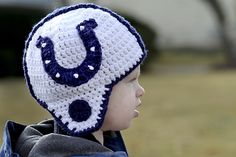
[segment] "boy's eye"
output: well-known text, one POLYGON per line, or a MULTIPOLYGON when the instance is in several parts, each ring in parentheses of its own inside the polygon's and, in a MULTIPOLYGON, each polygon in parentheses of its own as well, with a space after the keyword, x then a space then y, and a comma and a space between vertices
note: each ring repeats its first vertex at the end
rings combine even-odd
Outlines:
POLYGON ((133 78, 129 81, 131 82, 137 80, 137 78, 133 78))

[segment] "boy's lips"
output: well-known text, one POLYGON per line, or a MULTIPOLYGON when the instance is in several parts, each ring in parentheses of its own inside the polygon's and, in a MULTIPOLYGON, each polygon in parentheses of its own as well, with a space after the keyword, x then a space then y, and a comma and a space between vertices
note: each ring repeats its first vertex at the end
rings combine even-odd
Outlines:
MULTIPOLYGON (((134 111, 134 117, 138 117, 140 113, 137 109, 136 109, 134 111)), ((137 106, 136 108, 138 108, 141 104, 141 101, 137 106)))
POLYGON ((140 113, 139 112, 138 110, 134 110, 134 117, 138 117, 140 113))

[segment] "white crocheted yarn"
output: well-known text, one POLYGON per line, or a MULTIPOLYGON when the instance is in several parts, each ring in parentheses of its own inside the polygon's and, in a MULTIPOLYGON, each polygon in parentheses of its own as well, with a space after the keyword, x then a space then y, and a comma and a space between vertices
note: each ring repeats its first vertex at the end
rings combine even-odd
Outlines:
MULTIPOLYGON (((24 57, 24 68, 26 79, 33 97, 55 117, 59 124, 67 131, 72 134, 77 135, 83 134, 97 130, 101 127, 105 115, 110 93, 113 86, 120 80, 127 75, 145 59, 146 51, 142 42, 137 33, 123 18, 108 10, 92 4, 81 4, 60 9, 53 12, 38 23, 34 28, 27 41, 24 57), (78 32, 86 30, 86 26, 81 26, 76 29, 77 26, 87 20, 94 19, 97 25, 93 30, 100 45, 101 55, 100 65, 93 66, 88 63, 87 70, 92 72, 98 68, 98 71, 87 80, 87 82, 77 85, 68 85, 54 80, 64 77, 62 72, 48 71, 44 67, 55 63, 51 60, 42 58, 42 53, 54 53, 56 62, 64 69, 74 69, 82 64, 88 55, 88 50, 92 54, 97 52, 97 47, 93 46, 86 50, 84 42, 78 32), (91 114, 83 120, 76 120, 71 116, 71 112, 68 107, 76 100, 82 100, 88 103, 91 110, 91 114), (47 37, 53 42, 53 49, 46 49, 49 43, 42 42, 37 46, 40 37, 47 37)), ((76 72, 71 75, 73 79, 81 79, 81 74, 76 72)), ((73 113, 78 115, 81 113, 73 113)))

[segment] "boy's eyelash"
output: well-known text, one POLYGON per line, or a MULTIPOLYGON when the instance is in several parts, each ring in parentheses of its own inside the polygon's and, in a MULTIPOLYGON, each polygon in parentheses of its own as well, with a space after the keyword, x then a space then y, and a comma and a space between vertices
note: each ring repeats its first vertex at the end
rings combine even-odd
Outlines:
POLYGON ((138 78, 133 78, 129 81, 134 81, 138 78))

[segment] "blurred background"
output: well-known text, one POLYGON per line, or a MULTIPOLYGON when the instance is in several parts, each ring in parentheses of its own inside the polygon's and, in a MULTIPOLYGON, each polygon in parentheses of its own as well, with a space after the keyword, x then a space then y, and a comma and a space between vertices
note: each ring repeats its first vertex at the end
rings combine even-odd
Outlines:
POLYGON ((234 157, 236 153, 236 50, 236 0, 152 0, 146 1, 128 0, 111 1, 93 0, 81 1, 75 0, 0 0, 0 98, 0 135, 1 139, 4 125, 7 120, 11 120, 26 124, 35 123, 50 117, 31 97, 23 79, 22 62, 22 57, 25 41, 34 24, 54 9, 58 7, 84 2, 95 3, 113 10, 127 18, 141 35, 149 51, 149 55, 142 67, 142 73, 140 81, 146 92, 142 100, 141 113, 139 118, 135 120, 131 128, 123 132, 129 152, 131 157, 157 156, 164 157, 234 157))

